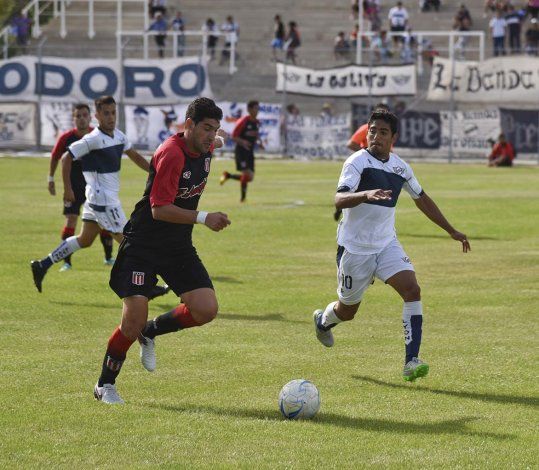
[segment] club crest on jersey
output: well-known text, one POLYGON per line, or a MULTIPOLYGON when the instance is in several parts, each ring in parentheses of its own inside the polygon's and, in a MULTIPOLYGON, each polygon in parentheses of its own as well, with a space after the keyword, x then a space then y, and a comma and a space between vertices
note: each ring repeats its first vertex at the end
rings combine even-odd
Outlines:
POLYGON ((399 175, 403 175, 405 172, 405 168, 394 166, 393 169, 394 173, 399 175))
POLYGON ((185 179, 189 179, 191 176, 191 171, 185 171, 183 174, 183 178, 185 179))
POLYGON ((211 158, 205 158, 204 164, 204 168, 205 172, 209 172, 210 170, 210 164, 211 158))
POLYGON ((133 272, 132 275, 132 284, 140 286, 144 285, 145 272, 133 272))

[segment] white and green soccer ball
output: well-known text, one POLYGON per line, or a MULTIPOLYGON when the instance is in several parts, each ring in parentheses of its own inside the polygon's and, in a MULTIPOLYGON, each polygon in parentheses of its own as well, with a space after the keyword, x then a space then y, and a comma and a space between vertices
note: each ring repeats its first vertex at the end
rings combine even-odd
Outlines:
POLYGON ((320 408, 320 395, 316 386, 310 381, 302 379, 295 379, 284 385, 279 394, 279 408, 284 417, 288 419, 310 419, 314 417, 320 408))

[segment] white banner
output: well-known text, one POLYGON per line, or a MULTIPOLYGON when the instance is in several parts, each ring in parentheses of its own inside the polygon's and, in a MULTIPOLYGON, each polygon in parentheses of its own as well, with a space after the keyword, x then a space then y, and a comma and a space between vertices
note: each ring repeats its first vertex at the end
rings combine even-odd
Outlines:
POLYGON ((2 103, 0 106, 0 147, 4 148, 35 146, 37 145, 36 127, 35 124, 36 110, 34 104, 12 104, 2 103))
POLYGON ((352 152, 347 148, 346 144, 350 136, 351 114, 347 113, 329 118, 316 116, 302 116, 288 117, 286 125, 287 131, 287 153, 297 158, 314 158, 333 159, 337 157, 348 157, 352 152))
MULTIPOLYGON (((453 77, 454 100, 461 102, 486 102, 495 104, 504 103, 539 103, 539 58, 518 56, 519 57, 499 57, 486 60, 482 62, 462 61, 455 61, 453 77)), ((428 99, 436 101, 449 101, 451 97, 451 60, 436 57, 434 62, 429 86, 428 99)))
MULTIPOLYGON (((66 131, 74 128, 73 115, 73 103, 67 102, 43 102, 40 107, 41 127, 41 145, 48 147, 53 147, 61 134, 66 131)), ((90 106, 92 119, 91 124, 92 127, 97 127, 98 124, 95 118, 95 111, 93 103, 87 103, 90 106)))
MULTIPOLYGON (((140 106, 125 105, 126 134, 137 148, 145 150, 154 151, 160 143, 170 136, 183 130, 187 105, 165 106, 140 106)), ((266 150, 270 152, 277 152, 280 148, 280 139, 279 120, 281 105, 266 103, 260 103, 258 118, 261 123, 260 134, 266 150)), ((224 102, 216 102, 223 111, 223 118, 220 126, 230 135, 239 119, 247 113, 246 103, 224 102)), ((235 144, 231 139, 227 139, 225 150, 233 150, 235 144)))
POLYGON ((416 91, 416 78, 415 65, 391 66, 375 66, 371 67, 351 65, 337 68, 317 70, 277 63, 277 81, 276 90, 280 92, 294 93, 318 96, 344 97, 361 96, 415 95, 416 91))
POLYGON ((126 60, 122 67, 118 60, 90 59, 67 59, 55 57, 46 57, 23 56, 0 61, 0 101, 49 101, 90 102, 102 95, 113 95, 117 101, 135 104, 155 104, 175 102, 189 102, 197 96, 212 96, 206 63, 200 63, 198 57, 151 60, 126 60))
MULTIPOLYGON (((487 155, 492 148, 486 139, 493 139, 496 141, 501 131, 500 120, 500 113, 498 109, 489 109, 478 111, 454 111, 453 116, 453 151, 465 154, 474 154, 487 155)), ((448 150, 450 145, 450 111, 441 111, 440 114, 442 132, 440 149, 444 150, 448 150)))

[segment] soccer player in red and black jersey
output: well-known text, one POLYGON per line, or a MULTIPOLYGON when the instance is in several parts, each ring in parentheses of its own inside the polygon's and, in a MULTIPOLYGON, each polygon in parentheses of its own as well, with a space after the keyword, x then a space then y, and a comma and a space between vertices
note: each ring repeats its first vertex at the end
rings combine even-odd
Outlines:
MULTIPOLYGON (((94 129, 90 126, 91 116, 89 105, 82 103, 73 106, 73 120, 76 127, 61 134, 52 150, 48 180, 48 190, 51 195, 55 195, 56 191, 54 179, 54 175, 62 156, 73 142, 77 141, 94 129)), ((70 175, 71 182, 75 197, 75 201, 68 203, 64 203, 63 213, 66 219, 66 222, 61 234, 62 241, 74 235, 77 222, 80 213, 80 209, 86 200, 85 193, 86 182, 83 175, 80 161, 73 162, 70 175)), ((112 256, 113 238, 107 230, 101 230, 100 237, 105 253, 105 264, 111 265, 115 262, 112 256)), ((64 259, 64 264, 60 269, 61 273, 72 268, 71 254, 64 259)))
POLYGON ((222 110, 209 98, 198 98, 189 105, 186 113, 185 132, 170 137, 158 147, 150 163, 150 172, 143 198, 137 203, 124 230, 124 239, 120 246, 115 264, 111 272, 110 286, 123 301, 123 311, 120 325, 110 337, 102 366, 102 371, 94 390, 95 398, 109 404, 123 404, 115 388, 115 381, 131 345, 138 339, 141 346, 141 362, 149 372, 155 369, 154 338, 159 335, 199 326, 212 321, 217 315, 218 305, 212 282, 192 243, 193 224, 202 224, 217 232, 227 227, 231 222, 223 212, 208 213, 198 210, 199 200, 208 180, 213 149, 222 147, 224 132, 219 130, 222 110), (156 275, 161 276, 176 294, 181 297, 182 304, 148 322, 148 297, 156 283, 156 275))
POLYGON ((241 172, 241 174, 232 174, 226 171, 222 175, 220 179, 220 185, 224 184, 229 179, 239 180, 241 184, 241 202, 245 201, 248 183, 254 180, 255 163, 254 148, 257 143, 262 150, 264 147, 259 136, 260 123, 257 117, 259 110, 259 102, 253 100, 248 102, 247 107, 248 114, 240 119, 237 123, 232 134, 232 139, 236 142, 235 153, 236 170, 241 172))

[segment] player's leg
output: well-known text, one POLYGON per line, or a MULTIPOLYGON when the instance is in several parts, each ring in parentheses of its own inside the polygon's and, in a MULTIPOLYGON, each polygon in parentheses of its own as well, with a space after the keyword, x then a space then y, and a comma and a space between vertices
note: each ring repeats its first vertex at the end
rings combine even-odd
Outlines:
POLYGON ((380 254, 376 275, 394 289, 400 295, 404 302, 402 316, 405 346, 405 365, 403 375, 404 379, 411 381, 428 374, 429 366, 419 361, 419 353, 421 344, 423 316, 420 287, 417 281, 413 266, 399 242, 395 240, 380 254))
POLYGON ((156 365, 154 337, 189 328, 198 327, 212 321, 217 314, 218 304, 211 280, 204 266, 194 251, 186 256, 160 267, 159 273, 175 293, 182 298, 182 303, 173 309, 147 322, 139 340, 141 345, 141 361, 146 370, 153 371, 156 365))
POLYGON ((63 241, 46 257, 40 260, 31 260, 31 267, 34 283, 39 292, 42 292, 42 282, 48 270, 53 264, 61 261, 66 257, 82 248, 90 246, 98 234, 100 229, 95 221, 89 220, 83 220, 81 233, 77 236, 72 236, 63 241))
POLYGON ((102 366, 101 374, 94 389, 94 394, 95 398, 108 404, 123 404, 124 402, 118 394, 115 385, 116 379, 126 358, 127 352, 131 346, 136 340, 140 332, 144 327, 146 323, 148 314, 148 300, 146 297, 137 295, 124 298, 122 317, 120 326, 116 328, 110 337, 108 343, 102 366))
POLYGON ((114 264, 114 258, 112 257, 113 245, 113 238, 110 232, 106 230, 102 229, 100 233, 100 240, 103 247, 105 256, 104 260, 104 264, 110 265, 114 264))
POLYGON ((334 342, 333 335, 331 329, 341 322, 352 320, 357 312, 364 292, 372 282, 374 272, 376 265, 376 255, 357 255, 350 253, 343 247, 339 245, 337 253, 337 272, 338 286, 337 291, 338 297, 338 301, 329 303, 324 310, 320 309, 314 311, 313 316, 315 327, 316 336, 323 345, 327 347, 333 346, 334 342))
POLYGON ((248 183, 254 180, 254 171, 250 168, 249 167, 242 171, 241 177, 240 175, 241 191, 241 197, 240 201, 245 202, 247 191, 248 183))
MULTIPOLYGON (((61 237, 62 241, 74 236, 77 222, 78 218, 78 214, 67 212, 72 208, 68 207, 64 207, 65 221, 65 225, 62 230, 61 237)), ((72 268, 72 262, 71 255, 69 255, 64 258, 64 265, 60 268, 60 272, 64 272, 72 268)))

